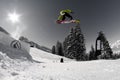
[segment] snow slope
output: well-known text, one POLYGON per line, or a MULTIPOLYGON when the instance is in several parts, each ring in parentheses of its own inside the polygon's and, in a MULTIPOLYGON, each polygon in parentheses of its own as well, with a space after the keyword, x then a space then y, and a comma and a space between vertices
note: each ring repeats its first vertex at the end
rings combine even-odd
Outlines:
POLYGON ((4 29, 0 27, 0 51, 4 53, 8 56, 13 59, 24 59, 22 58, 27 59, 32 61, 32 57, 29 55, 30 49, 30 45, 24 42, 20 41, 17 40, 11 37, 9 33, 7 33, 4 29))
POLYGON ((46 62, 44 63, 49 62, 60 62, 60 59, 63 58, 65 62, 71 61, 72 60, 61 56, 55 55, 51 53, 46 52, 42 50, 35 48, 31 48, 30 50, 30 54, 34 60, 36 60, 42 62, 46 62))
POLYGON ((118 64, 120 61, 120 60, 114 61, 106 61, 102 60, 104 61, 100 61, 84 62, 80 62, 66 63, 60 64, 62 63, 51 63, 43 64, 45 63, 38 64, 34 64, 27 69, 19 75, 13 78, 16 80, 119 80, 120 78, 119 73, 120 75, 120 64, 118 64))
MULTIPOLYGON (((7 47, 10 47, 15 49, 12 45, 13 40, 14 41, 18 41, 16 40, 9 35, 6 34, 2 32, 0 32, 0 43, 7 47)), ((29 52, 30 50, 30 45, 24 42, 20 41, 18 42, 21 44, 17 46, 20 46, 20 49, 25 52, 29 52)))
POLYGON ((33 62, 33 63, 27 60, 27 61, 24 60, 22 61, 18 59, 12 59, 7 56, 4 54, 0 52, 0 80, 120 80, 120 75, 119 77, 120 71, 120 60, 101 60, 93 61, 79 62, 71 61, 63 63, 56 62, 56 63, 51 61, 59 59, 59 55, 58 57, 51 54, 36 50, 37 49, 33 49, 32 48, 31 53, 35 60, 36 59, 41 60, 45 63, 39 63, 33 62), (37 54, 38 52, 39 54, 39 55, 37 54), (44 54, 46 55, 43 55, 44 54), (35 57, 36 56, 38 57, 35 57), (40 56, 40 59, 39 58, 40 56))

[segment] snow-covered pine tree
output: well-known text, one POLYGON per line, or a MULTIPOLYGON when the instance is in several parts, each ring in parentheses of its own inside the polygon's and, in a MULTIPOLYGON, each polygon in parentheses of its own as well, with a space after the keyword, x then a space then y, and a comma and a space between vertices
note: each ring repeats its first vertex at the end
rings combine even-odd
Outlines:
POLYGON ((55 47, 54 45, 52 48, 52 53, 55 54, 56 54, 55 47))
POLYGON ((20 41, 29 42, 29 41, 26 37, 22 36, 20 36, 19 39, 20 41))
POLYGON ((95 60, 96 59, 95 54, 95 50, 93 46, 92 44, 91 49, 89 53, 89 60, 95 60))
POLYGON ((71 30, 70 34, 66 37, 64 42, 63 43, 64 52, 64 56, 72 59, 81 60, 85 60, 86 47, 85 46, 85 40, 83 35, 81 31, 80 25, 76 25, 78 26, 73 27, 71 30))
POLYGON ((100 54, 100 58, 104 59, 108 59, 111 58, 113 53, 111 48, 107 39, 102 31, 99 32, 99 38, 100 36, 103 46, 103 51, 101 55, 100 54))
POLYGON ((56 49, 56 54, 62 56, 64 56, 63 51, 62 43, 58 41, 57 40, 56 49))

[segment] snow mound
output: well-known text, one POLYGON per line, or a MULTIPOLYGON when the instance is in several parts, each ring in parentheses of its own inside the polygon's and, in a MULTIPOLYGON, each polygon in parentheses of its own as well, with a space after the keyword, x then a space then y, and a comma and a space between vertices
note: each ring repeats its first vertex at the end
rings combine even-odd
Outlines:
POLYGON ((1 52, 0 53, 0 80, 15 80, 11 77, 21 74, 19 73, 23 71, 29 66, 30 66, 31 62, 27 61, 29 60, 14 59, 9 58, 7 55, 1 52))
POLYGON ((30 53, 17 49, 13 49, 15 48, 8 47, 0 43, 0 51, 1 51, 8 56, 13 59, 27 59, 31 61, 32 61, 32 57, 28 54, 30 53))
POLYGON ((28 60, 32 60, 32 58, 29 54, 30 49, 30 45, 24 42, 16 40, 10 36, 11 35, 5 34, 6 33, 0 31, 0 51, 4 53, 8 56, 13 59, 18 59, 27 58, 28 60))

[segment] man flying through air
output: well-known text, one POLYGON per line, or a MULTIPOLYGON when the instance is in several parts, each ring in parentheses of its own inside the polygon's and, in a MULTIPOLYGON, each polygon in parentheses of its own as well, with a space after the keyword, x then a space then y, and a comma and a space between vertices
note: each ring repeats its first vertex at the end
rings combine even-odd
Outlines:
POLYGON ((57 21, 55 21, 59 24, 64 23, 77 23, 78 22, 79 24, 79 20, 73 20, 73 17, 69 14, 74 12, 71 11, 73 10, 67 9, 66 10, 62 10, 61 9, 60 14, 57 21), (67 18, 69 19, 66 19, 67 18))

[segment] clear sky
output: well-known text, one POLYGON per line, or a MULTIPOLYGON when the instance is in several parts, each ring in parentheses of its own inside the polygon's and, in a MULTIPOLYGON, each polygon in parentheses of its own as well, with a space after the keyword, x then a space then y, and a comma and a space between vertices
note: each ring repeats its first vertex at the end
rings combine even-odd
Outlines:
POLYGON ((58 40, 62 42, 68 34, 72 26, 75 26, 75 24, 56 24, 55 22, 57 18, 59 15, 59 11, 63 9, 70 9, 75 13, 72 15, 74 19, 80 19, 81 21, 81 28, 83 33, 86 40, 86 43, 87 51, 89 50, 90 46, 95 44, 95 40, 98 34, 97 33, 102 30, 105 34, 109 42, 112 43, 116 41, 116 40, 120 40, 119 33, 120 35, 120 0, 0 0, 0 25, 5 28, 8 32, 12 33, 16 30, 15 26, 20 26, 20 28, 16 31, 18 31, 22 34, 21 35, 25 36, 31 40, 32 40, 40 44, 48 47, 51 48, 56 42, 58 40), (15 10, 18 14, 22 15, 20 17, 20 23, 14 24, 11 23, 7 20, 6 20, 8 13, 13 11, 15 10))

